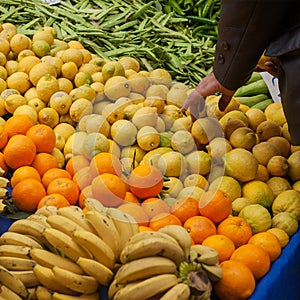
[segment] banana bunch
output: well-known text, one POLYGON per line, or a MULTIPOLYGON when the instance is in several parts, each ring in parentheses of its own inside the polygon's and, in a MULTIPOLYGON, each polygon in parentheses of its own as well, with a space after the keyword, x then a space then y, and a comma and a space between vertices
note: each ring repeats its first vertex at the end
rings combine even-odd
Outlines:
POLYGON ((117 300, 128 299, 137 299, 141 300, 146 299, 156 299, 173 300, 178 299, 185 300, 189 299, 190 294, 190 290, 188 285, 178 280, 178 273, 179 267, 186 259, 189 254, 191 243, 191 239, 188 233, 183 227, 175 225, 168 225, 162 229, 155 231, 145 231, 137 233, 127 240, 121 252, 119 257, 121 264, 116 272, 113 280, 109 286, 108 291, 108 295, 109 299, 117 300))
POLYGON ((9 179, 8 179, 4 176, 5 172, 3 169, 3 168, 0 167, 0 212, 3 212, 5 208, 5 203, 4 205, 3 200, 7 199, 8 198, 10 193, 9 192, 8 188, 10 183, 9 179))

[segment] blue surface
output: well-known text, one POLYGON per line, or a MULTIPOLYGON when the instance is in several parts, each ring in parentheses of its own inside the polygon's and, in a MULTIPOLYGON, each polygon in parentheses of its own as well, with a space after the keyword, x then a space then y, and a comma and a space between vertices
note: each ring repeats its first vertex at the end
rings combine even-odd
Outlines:
MULTIPOLYGON (((250 300, 300 300, 300 227, 297 232, 292 236, 288 244, 282 251, 280 256, 272 265, 269 272, 258 282, 255 291, 249 299, 250 300)), ((6 217, 0 215, 0 235, 8 229, 12 221, 6 217)), ((106 289, 104 289, 100 292, 103 300, 107 299, 105 293, 106 289)))

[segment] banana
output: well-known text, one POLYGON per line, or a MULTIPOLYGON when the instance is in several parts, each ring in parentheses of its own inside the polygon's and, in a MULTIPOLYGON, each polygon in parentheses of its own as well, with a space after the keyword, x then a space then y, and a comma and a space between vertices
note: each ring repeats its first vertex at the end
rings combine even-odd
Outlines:
POLYGON ((72 237, 74 231, 77 230, 85 230, 84 228, 72 220, 62 215, 61 215, 55 214, 57 215, 51 215, 47 217, 47 221, 50 225, 51 227, 63 232, 71 237, 72 237))
POLYGON ((47 221, 47 217, 43 215, 39 214, 32 214, 27 217, 27 220, 35 221, 35 222, 39 223, 45 227, 51 227, 49 223, 47 221))
POLYGON ((7 286, 3 285, 0 284, 0 300, 22 300, 22 299, 19 295, 9 288, 7 286))
POLYGON ((0 245, 0 257, 4 256, 13 257, 17 257, 21 258, 30 259, 30 257, 29 253, 31 248, 26 246, 16 245, 12 245, 7 244, 3 245, 0 245))
POLYGON ((171 259, 163 257, 146 257, 134 260, 122 265, 115 274, 115 278, 118 284, 126 284, 138 280, 142 280, 156 275, 163 274, 175 274, 177 269, 176 265, 171 259))
POLYGON ((95 210, 93 211, 88 211, 85 215, 86 219, 88 220, 95 230, 100 238, 110 246, 110 247, 113 251, 115 255, 115 258, 118 258, 120 251, 120 236, 118 231, 112 218, 111 217, 100 212, 95 210))
POLYGON ((86 294, 91 294, 96 292, 99 286, 99 284, 95 278, 91 276, 87 275, 80 275, 60 267, 56 266, 52 268, 53 273, 57 280, 61 282, 64 286, 76 292, 86 294))
POLYGON ((189 300, 190 295, 191 293, 190 289, 188 285, 184 283, 178 283, 168 290, 160 299, 161 300, 189 300))
POLYGON ((31 259, 17 257, 5 256, 1 256, 0 259, 0 265, 7 269, 11 271, 19 271, 32 270, 35 264, 35 261, 31 259))
POLYGON ((172 242, 162 237, 152 237, 152 238, 141 240, 133 244, 125 245, 121 252, 120 256, 120 260, 123 264, 133 260, 144 257, 153 256, 161 256, 169 258, 174 261, 177 266, 184 260, 184 253, 182 249, 179 245, 172 242))
POLYGON ((39 300, 52 300, 52 292, 47 288, 42 285, 38 285, 40 286, 37 286, 36 290, 35 294, 36 292, 36 298, 39 300))
POLYGON ((219 258, 218 253, 216 250, 210 247, 203 245, 198 244, 196 245, 192 245, 190 249, 190 255, 189 253, 190 259, 190 261, 194 261, 200 263, 202 263, 208 265, 214 265, 219 262, 218 261, 219 258))
POLYGON ((116 300, 145 300, 155 296, 171 288, 179 282, 175 274, 162 274, 161 275, 157 275, 144 280, 128 284, 123 287, 116 292, 113 299, 116 300))
POLYGON ((203 269, 207 275, 208 278, 212 281, 217 281, 221 279, 223 275, 223 272, 221 267, 217 264, 213 265, 209 265, 205 264, 202 263, 201 265, 203 269))
POLYGON ((25 246, 33 248, 38 248, 42 249, 43 248, 40 243, 37 242, 37 241, 30 237, 16 232, 12 232, 6 231, 8 232, 4 232, 0 237, 0 245, 8 244, 13 245, 18 245, 25 246))
POLYGON ((85 248, 93 255, 95 260, 101 263, 110 269, 112 269, 114 265, 115 261, 115 255, 113 251, 109 246, 108 244, 103 241, 100 237, 93 233, 85 230, 76 230, 73 234, 73 240, 85 248))
POLYGON ((16 232, 22 234, 31 236, 36 238, 42 245, 46 243, 47 245, 47 242, 43 235, 43 232, 46 227, 40 223, 37 222, 32 220, 26 219, 19 219, 12 223, 8 229, 9 232, 16 232))
POLYGON ((192 241, 190 235, 184 227, 177 225, 168 225, 159 229, 158 232, 162 232, 169 235, 175 239, 176 240, 183 250, 185 254, 185 259, 188 259, 190 252, 190 248, 192 244, 192 241))
POLYGON ((4 177, 0 177, 0 188, 7 188, 8 187, 10 182, 9 179, 8 179, 4 177))
POLYGON ((134 225, 131 223, 136 223, 136 222, 129 218, 127 214, 116 208, 110 207, 106 209, 106 213, 112 218, 115 225, 119 233, 120 239, 120 249, 122 249, 129 238, 135 234, 138 230, 136 232, 134 225))
POLYGON ((107 290, 108 298, 110 299, 114 299, 114 295, 122 288, 126 285, 124 284, 125 285, 117 283, 116 279, 113 279, 113 280, 108 287, 108 292, 107 290))
POLYGON ((55 206, 46 205, 36 210, 35 214, 40 215, 44 215, 42 216, 48 217, 50 215, 58 214, 57 213, 58 208, 55 206))
POLYGON ((2 285, 1 287, 2 289, 2 286, 6 286, 7 288, 15 293, 21 297, 26 298, 28 294, 26 287, 20 279, 15 276, 12 272, 1 266, 0 267, 0 276, 1 280, 0 281, 2 285))
POLYGON ((58 254, 48 251, 44 249, 36 249, 36 248, 30 250, 30 254, 31 258, 39 264, 45 267, 51 268, 57 265, 61 267, 71 271, 78 274, 83 274, 83 271, 81 267, 76 263, 70 259, 66 257, 64 257, 58 254))
POLYGON ((114 274, 111 269, 107 268, 106 266, 95 260, 81 257, 79 257, 77 261, 77 263, 87 275, 93 276, 98 282, 101 285, 105 286, 109 284, 112 281, 114 274))
POLYGON ((87 294, 75 295, 77 296, 67 295, 63 294, 55 292, 56 293, 53 293, 51 300, 77 300, 75 299, 84 300, 100 300, 100 296, 99 293, 87 294))
MULTIPOLYGON (((62 232, 56 229, 52 228, 46 228, 43 233, 44 236, 51 245, 69 258, 75 262, 80 256, 86 257, 90 257, 89 253, 82 248, 73 238, 62 232)), ((87 233, 89 231, 84 231, 81 232, 87 233)))
POLYGON ((11 271, 13 275, 20 279, 26 287, 27 288, 34 287, 38 285, 39 284, 39 280, 38 279, 33 271, 34 270, 28 270, 26 271, 11 271))
POLYGON ((57 214, 60 215, 64 216, 68 218, 76 223, 85 229, 85 230, 90 231, 94 233, 96 233, 96 231, 94 229, 87 220, 86 221, 85 215, 80 207, 72 205, 70 206, 63 207, 58 209, 57 214))
POLYGON ((9 196, 9 192, 6 188, 2 187, 0 187, 0 199, 7 199, 9 196))
MULTIPOLYGON (((41 285, 43 285, 49 292, 51 291, 55 292, 55 291, 66 294, 73 294, 74 292, 68 288, 61 284, 60 280, 57 280, 52 269, 43 266, 38 264, 36 264, 33 270, 41 285)), ((47 291, 42 291, 44 292, 43 295, 47 291)), ((39 294, 38 292, 37 290, 37 294, 39 294)), ((42 298, 41 298, 41 299, 45 300, 42 298)))
POLYGON ((88 211, 97 211, 103 213, 105 213, 107 208, 99 201, 97 199, 93 198, 86 198, 84 201, 85 207, 87 210, 88 211))
POLYGON ((39 285, 37 285, 37 286, 29 288, 27 288, 28 293, 27 300, 37 300, 36 291, 36 290, 39 285))

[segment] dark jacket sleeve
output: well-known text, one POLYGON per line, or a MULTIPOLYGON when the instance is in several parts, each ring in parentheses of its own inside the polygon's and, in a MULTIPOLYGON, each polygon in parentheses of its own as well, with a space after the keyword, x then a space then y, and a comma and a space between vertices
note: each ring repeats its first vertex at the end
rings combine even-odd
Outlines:
POLYGON ((234 90, 243 85, 251 75, 260 57, 269 44, 288 30, 295 27, 300 24, 300 0, 221 0, 221 12, 219 24, 218 40, 216 46, 215 61, 213 67, 214 73, 218 81, 227 89, 234 90))

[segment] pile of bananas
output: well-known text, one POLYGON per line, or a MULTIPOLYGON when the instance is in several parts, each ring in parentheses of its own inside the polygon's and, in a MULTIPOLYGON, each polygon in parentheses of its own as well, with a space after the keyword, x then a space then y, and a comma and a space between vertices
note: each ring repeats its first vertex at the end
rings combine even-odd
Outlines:
POLYGON ((211 291, 211 281, 218 280, 222 277, 221 269, 218 264, 218 255, 213 249, 199 245, 191 245, 191 240, 187 231, 182 226, 170 225, 156 231, 149 231, 139 232, 139 227, 131 216, 115 208, 105 208, 96 199, 86 199, 86 210, 85 214, 80 207, 74 206, 59 208, 52 206, 45 206, 26 218, 17 220, 0 237, 0 299, 36 299, 41 300, 54 299, 100 299, 99 288, 106 287, 109 299, 117 300, 124 299, 138 300, 147 299, 209 299, 211 291))
POLYGON ((5 176, 5 170, 3 170, 0 166, 0 212, 4 211, 5 205, 5 203, 3 203, 3 200, 6 200, 9 196, 9 192, 8 188, 10 183, 9 178, 8 180, 5 176))

